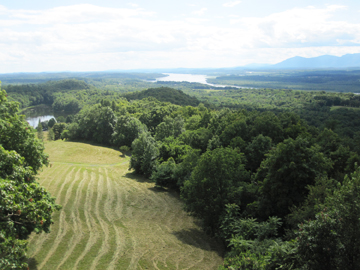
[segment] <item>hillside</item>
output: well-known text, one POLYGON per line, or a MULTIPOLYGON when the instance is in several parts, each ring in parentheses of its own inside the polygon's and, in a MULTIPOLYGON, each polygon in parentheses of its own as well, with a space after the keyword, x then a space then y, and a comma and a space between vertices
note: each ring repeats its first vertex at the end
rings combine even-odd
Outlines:
POLYGON ((47 168, 41 173, 39 182, 57 198, 57 202, 64 208, 54 216, 55 223, 51 228, 52 232, 48 234, 32 235, 29 247, 29 263, 30 269, 166 269, 216 269, 222 262, 220 245, 205 234, 197 224, 196 220, 183 211, 183 205, 176 193, 168 192, 155 188, 153 183, 128 171, 128 157, 120 157, 119 152, 112 149, 85 144, 60 141, 46 143, 46 152, 50 154, 51 166, 47 168))
POLYGON ((165 87, 161 87, 159 88, 150 88, 146 90, 138 92, 128 93, 124 95, 128 100, 132 100, 141 99, 149 97, 153 97, 160 101, 165 102, 169 102, 178 105, 185 105, 196 106, 200 103, 198 99, 189 95, 186 94, 180 90, 172 89, 174 88, 165 87))

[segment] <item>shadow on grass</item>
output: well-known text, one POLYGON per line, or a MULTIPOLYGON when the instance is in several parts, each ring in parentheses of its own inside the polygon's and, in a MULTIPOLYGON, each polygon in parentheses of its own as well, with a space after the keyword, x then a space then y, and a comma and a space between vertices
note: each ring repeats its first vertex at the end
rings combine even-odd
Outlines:
POLYGON ((138 174, 134 172, 128 172, 130 173, 126 173, 125 176, 127 178, 132 179, 138 182, 143 183, 154 183, 153 181, 147 178, 142 175, 138 174))
POLYGON ((120 152, 122 156, 124 154, 121 152, 120 151, 118 147, 108 145, 104 144, 96 143, 92 141, 82 140, 78 139, 80 140, 71 140, 59 139, 62 140, 65 142, 69 142, 70 143, 72 142, 77 143, 81 143, 94 146, 106 148, 114 150, 120 152))
POLYGON ((184 243, 184 244, 193 246, 200 249, 208 251, 215 251, 219 256, 223 257, 224 255, 224 249, 223 245, 220 240, 216 239, 217 238, 212 238, 199 228, 193 228, 189 229, 186 229, 171 233, 177 237, 177 239, 184 243))
POLYGON ((147 189, 149 190, 157 193, 163 193, 168 192, 168 190, 164 188, 156 186, 152 187, 147 189))
MULTIPOLYGON (((168 195, 177 199, 180 200, 180 192, 177 190, 166 188, 164 188, 159 186, 156 186, 148 188, 148 190, 158 193, 167 193, 168 195)), ((125 174, 125 177, 136 181, 142 183, 153 183, 155 182, 151 180, 142 175, 138 174, 134 172, 130 172, 125 174)))
POLYGON ((36 259, 34 258, 29 258, 27 262, 30 270, 38 270, 38 263, 36 259))

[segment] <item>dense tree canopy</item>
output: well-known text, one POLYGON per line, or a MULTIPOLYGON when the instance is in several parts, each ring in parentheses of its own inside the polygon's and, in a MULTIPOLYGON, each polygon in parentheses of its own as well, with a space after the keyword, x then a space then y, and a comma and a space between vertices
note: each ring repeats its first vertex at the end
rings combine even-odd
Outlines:
POLYGON ((226 204, 241 201, 241 188, 245 183, 249 181, 250 175, 245 169, 245 160, 244 155, 231 148, 218 148, 213 150, 208 151, 202 155, 189 180, 185 181, 182 192, 182 196, 185 201, 187 210, 204 220, 205 224, 212 232, 219 227, 220 216, 223 212, 226 204))

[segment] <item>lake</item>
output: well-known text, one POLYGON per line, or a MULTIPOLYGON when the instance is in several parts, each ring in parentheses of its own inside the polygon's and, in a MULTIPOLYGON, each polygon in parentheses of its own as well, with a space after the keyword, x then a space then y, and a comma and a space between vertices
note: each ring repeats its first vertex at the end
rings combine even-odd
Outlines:
POLYGON ((49 120, 52 118, 56 118, 54 115, 53 111, 51 106, 46 105, 42 104, 42 105, 35 106, 28 108, 19 113, 25 115, 26 120, 32 127, 36 128, 38 125, 39 120, 42 122, 49 120))

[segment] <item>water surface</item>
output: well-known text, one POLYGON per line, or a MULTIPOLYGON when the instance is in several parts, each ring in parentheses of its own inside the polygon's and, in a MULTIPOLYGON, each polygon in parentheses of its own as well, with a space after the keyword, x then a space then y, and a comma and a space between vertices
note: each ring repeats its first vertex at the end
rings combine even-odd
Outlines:
POLYGON ((42 104, 43 105, 34 106, 26 109, 21 112, 21 114, 25 115, 26 120, 30 125, 31 126, 35 128, 38 126, 39 120, 42 122, 50 120, 51 118, 55 118, 53 111, 51 106, 42 104))
POLYGON ((219 87, 226 88, 224 87, 244 88, 251 88, 249 87, 238 86, 232 85, 228 85, 212 84, 207 82, 208 77, 209 78, 214 78, 214 76, 200 75, 186 74, 166 73, 162 73, 165 75, 169 75, 165 77, 157 78, 154 82, 160 81, 158 82, 165 81, 182 82, 199 83, 215 87, 219 87))

